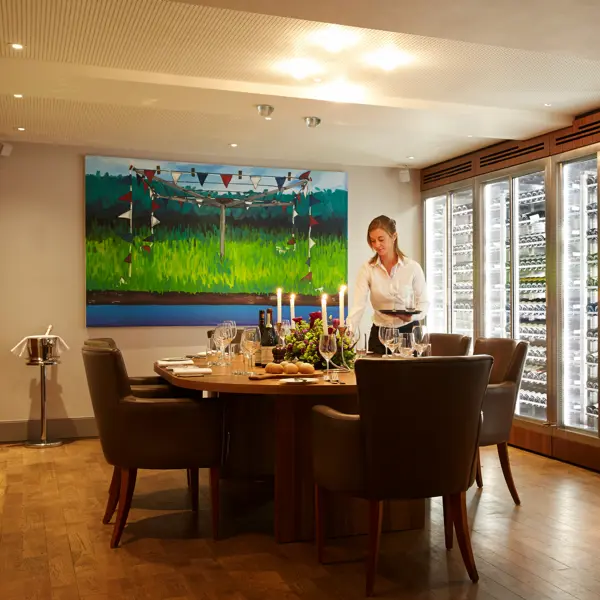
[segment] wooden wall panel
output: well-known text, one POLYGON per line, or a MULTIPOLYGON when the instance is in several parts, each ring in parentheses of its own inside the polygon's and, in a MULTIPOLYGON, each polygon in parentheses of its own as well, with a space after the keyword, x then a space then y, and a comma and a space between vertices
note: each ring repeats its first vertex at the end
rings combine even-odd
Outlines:
POLYGON ((475 167, 475 154, 461 157, 432 166, 425 169, 421 170, 421 190, 425 191, 470 178, 475 176, 474 165, 475 167))
POLYGON ((552 456, 557 459, 590 469, 596 471, 600 471, 600 439, 598 438, 563 430, 556 430, 552 443, 553 447, 553 451, 552 456))
POLYGON ((478 154, 476 167, 475 168, 477 175, 485 174, 500 170, 509 167, 548 157, 550 154, 550 136, 548 134, 528 140, 512 141, 504 142, 482 150, 478 154))
POLYGON ((580 148, 600 142, 600 113, 594 113, 576 120, 571 127, 552 132, 550 135, 551 141, 551 150, 552 154, 559 154, 566 151, 580 148))

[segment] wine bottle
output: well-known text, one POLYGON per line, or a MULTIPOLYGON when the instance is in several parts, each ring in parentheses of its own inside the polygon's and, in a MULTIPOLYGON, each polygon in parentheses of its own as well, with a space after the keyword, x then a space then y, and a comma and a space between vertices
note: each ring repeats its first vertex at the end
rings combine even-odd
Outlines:
POLYGON ((265 328, 265 311, 263 310, 259 310, 259 327, 261 338, 265 328))
POLYGON ((277 337, 272 324, 272 309, 268 309, 267 311, 265 328, 261 336, 261 365, 264 366, 273 360, 273 349, 277 344, 277 337))

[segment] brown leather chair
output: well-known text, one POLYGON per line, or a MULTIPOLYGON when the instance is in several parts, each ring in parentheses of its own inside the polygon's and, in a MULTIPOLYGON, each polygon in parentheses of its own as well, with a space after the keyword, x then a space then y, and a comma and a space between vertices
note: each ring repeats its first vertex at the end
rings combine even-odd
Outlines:
POLYGON ((432 333, 429 335, 431 346, 431 356, 468 356, 471 344, 471 337, 458 334, 432 333))
POLYGON ((490 356, 464 357, 428 357, 405 361, 375 359, 356 362, 359 408, 359 415, 344 414, 324 406, 313 407, 313 462, 315 485, 316 542, 319 562, 324 558, 323 489, 366 499, 369 503, 369 548, 366 567, 366 594, 371 595, 373 591, 381 530, 382 501, 388 499, 415 499, 441 496, 446 498, 467 571, 474 582, 479 580, 472 552, 466 516, 465 493, 474 481, 482 404, 493 360, 490 356))
MULTIPOLYGON (((528 342, 502 338, 479 338, 475 341, 474 354, 484 354, 493 356, 494 362, 483 406, 483 422, 478 446, 496 445, 503 474, 508 487, 515 504, 520 505, 520 499, 514 483, 509 460, 508 449, 508 444, 517 400, 528 349, 528 342)), ((477 471, 476 479, 478 487, 483 487, 480 458, 478 452, 477 471)))
POLYGON ((218 538, 219 504, 219 471, 223 458, 223 418, 221 402, 217 399, 159 398, 141 398, 133 396, 121 352, 116 348, 83 346, 82 350, 84 365, 103 452, 108 463, 114 467, 103 523, 108 523, 119 505, 110 546, 118 547, 131 505, 138 469, 186 469, 191 483, 192 509, 197 511, 199 498, 198 479, 200 468, 210 468, 210 478, 213 538, 218 538))
MULTIPOLYGON (((133 395, 137 397, 151 398, 172 397, 182 395, 182 392, 177 388, 169 384, 162 378, 158 376, 139 376, 137 377, 129 377, 129 381, 133 395)), ((84 341, 84 346, 88 347, 111 348, 118 348, 113 338, 100 337, 98 338, 91 338, 84 341)))

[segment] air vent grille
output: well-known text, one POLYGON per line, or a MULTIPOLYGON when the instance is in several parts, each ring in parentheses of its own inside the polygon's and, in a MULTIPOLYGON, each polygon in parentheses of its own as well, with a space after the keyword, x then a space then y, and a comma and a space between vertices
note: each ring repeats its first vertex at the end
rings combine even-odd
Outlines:
POLYGON ((463 158, 438 164, 423 170, 421 180, 421 189, 426 190, 458 181, 474 176, 473 159, 469 159, 463 158))
POLYGON ((596 113, 576 121, 571 127, 557 131, 552 134, 552 153, 555 154, 600 142, 600 115, 596 113))
POLYGON ((549 136, 546 135, 528 140, 516 142, 512 141, 503 143, 481 151, 479 155, 478 174, 484 174, 489 172, 543 158, 549 156, 550 152, 549 136))

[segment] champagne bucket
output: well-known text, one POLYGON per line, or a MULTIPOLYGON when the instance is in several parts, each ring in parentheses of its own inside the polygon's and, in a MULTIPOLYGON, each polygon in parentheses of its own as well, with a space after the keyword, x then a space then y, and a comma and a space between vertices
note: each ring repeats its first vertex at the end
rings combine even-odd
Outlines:
POLYGON ((28 338, 27 342, 28 360, 27 365, 56 364, 59 362, 58 346, 58 336, 50 335, 45 336, 33 336, 28 338))

